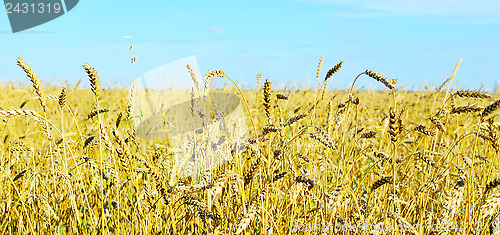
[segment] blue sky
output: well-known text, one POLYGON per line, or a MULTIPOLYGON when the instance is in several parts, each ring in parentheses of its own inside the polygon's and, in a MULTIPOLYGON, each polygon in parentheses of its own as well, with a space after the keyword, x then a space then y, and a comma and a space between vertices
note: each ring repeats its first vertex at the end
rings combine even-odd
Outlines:
MULTIPOLYGON (((241 84, 255 85, 257 72, 283 87, 302 83, 314 86, 317 66, 320 57, 324 55, 322 76, 341 59, 345 64, 330 84, 330 88, 345 88, 351 83, 356 75, 367 69, 377 71, 389 78, 398 78, 398 86, 416 87, 426 82, 430 85, 439 85, 452 71, 459 59, 464 58, 452 87, 492 89, 500 74, 495 72, 500 65, 500 1, 492 0, 467 1, 463 0, 410 0, 406 1, 390 0, 350 0, 200 1, 81 1, 73 10, 50 22, 25 31, 12 34, 6 12, 0 15, 0 80, 27 79, 16 63, 16 58, 20 57, 34 68, 39 77, 45 82, 53 82, 62 79, 73 83, 79 79, 87 79, 81 64, 87 63, 96 68, 104 84, 126 86, 136 77, 163 64, 191 55, 196 56, 200 72, 205 73, 210 69, 221 69, 241 84), (129 62, 135 54, 138 60, 134 65, 129 62), (128 51, 131 44, 135 47, 128 51)), ((380 85, 366 77, 358 81, 357 85, 367 87, 380 85)))

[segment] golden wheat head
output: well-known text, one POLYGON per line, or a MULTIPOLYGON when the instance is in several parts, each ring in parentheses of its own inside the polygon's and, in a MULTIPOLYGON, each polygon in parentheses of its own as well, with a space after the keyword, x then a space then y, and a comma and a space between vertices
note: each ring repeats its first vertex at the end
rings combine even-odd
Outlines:
POLYGON ((45 99, 43 89, 40 81, 32 68, 27 64, 20 58, 17 58, 18 65, 22 68, 29 78, 32 83, 34 89, 39 98, 41 106, 45 109, 45 99))
POLYGON ((85 63, 83 66, 87 73, 88 74, 91 86, 91 90, 94 94, 94 95, 97 99, 99 95, 99 78, 97 75, 97 73, 94 68, 92 68, 89 64, 85 63))
POLYGON ((342 67, 343 63, 343 61, 340 61, 340 62, 330 69, 327 73, 324 80, 326 81, 327 80, 337 72, 338 72, 338 70, 342 67))
POLYGON ((397 80, 395 79, 388 79, 384 76, 380 74, 377 72, 370 70, 366 70, 364 73, 368 76, 380 82, 390 89, 395 89, 395 88, 397 84, 397 80))

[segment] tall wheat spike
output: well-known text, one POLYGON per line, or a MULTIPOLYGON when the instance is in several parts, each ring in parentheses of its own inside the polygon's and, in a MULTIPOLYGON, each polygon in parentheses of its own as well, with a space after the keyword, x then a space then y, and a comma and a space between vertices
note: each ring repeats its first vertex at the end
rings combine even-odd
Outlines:
POLYGON ((212 77, 227 77, 227 74, 222 70, 218 70, 210 71, 210 69, 206 75, 205 73, 204 83, 205 81, 205 91, 207 95, 210 87, 212 77))
POLYGON ((491 113, 495 111, 500 105, 500 100, 498 100, 494 102, 489 105, 485 108, 484 109, 481 115, 483 116, 481 117, 485 117, 487 116, 491 113))
POLYGON ((93 68, 88 64, 86 62, 83 66, 87 73, 88 74, 91 86, 91 91, 93 92, 96 99, 97 100, 99 96, 99 88, 100 90, 99 82, 99 78, 97 75, 97 73, 94 68, 93 68))
POLYGON ((191 76, 191 78, 194 84, 197 91, 199 91, 201 88, 199 83, 200 83, 198 76, 194 70, 192 66, 193 65, 187 64, 186 67, 187 67, 189 72, 191 76))
POLYGON ((316 80, 320 79, 319 78, 319 76, 320 74, 323 61, 323 54, 320 59, 319 64, 317 70, 317 75, 316 80))
POLYGON ((133 108, 135 103, 136 89, 137 79, 130 84, 128 100, 128 103, 125 117, 128 119, 130 118, 133 112, 133 108))
POLYGON ((50 131, 47 120, 38 114, 36 111, 23 109, 15 109, 13 110, 0 110, 0 116, 8 117, 11 116, 29 116, 34 118, 34 119, 40 126, 47 136, 49 140, 53 140, 53 136, 51 132, 50 131))
POLYGON ((463 105, 461 106, 457 106, 452 108, 450 112, 452 114, 469 113, 475 112, 479 112, 484 110, 484 108, 476 105, 463 105))
POLYGON ((263 103, 265 110, 266 117, 269 119, 270 118, 271 110, 271 98, 270 100, 271 94, 271 88, 272 84, 266 77, 263 88, 263 98, 264 102, 263 103))
POLYGON ((340 61, 340 62, 330 69, 327 73, 324 80, 326 81, 327 80, 337 72, 338 72, 338 70, 342 67, 343 63, 343 61, 340 61))
POLYGON ((58 102, 61 109, 66 103, 67 95, 67 89, 63 87, 61 91, 61 93, 59 97, 58 98, 58 102))
POLYGON ((463 98, 474 98, 481 99, 490 98, 491 96, 485 92, 481 91, 469 90, 458 90, 453 94, 463 98))
POLYGON ((397 84, 397 80, 395 79, 388 79, 384 76, 380 74, 377 72, 370 70, 366 70, 364 73, 370 77, 380 82, 390 89, 395 89, 395 88, 397 84))
POLYGON ((18 65, 22 68, 30 79, 30 80, 35 91, 39 98, 40 103, 44 110, 45 110, 45 98, 43 90, 43 88, 40 81, 32 68, 27 64, 20 58, 17 58, 18 65))

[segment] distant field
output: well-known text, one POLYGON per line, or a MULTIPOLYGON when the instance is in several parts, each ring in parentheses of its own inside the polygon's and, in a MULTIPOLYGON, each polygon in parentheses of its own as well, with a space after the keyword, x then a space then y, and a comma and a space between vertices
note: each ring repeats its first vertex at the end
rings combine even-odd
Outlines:
MULTIPOLYGON (((340 91, 325 90, 325 85, 342 64, 338 64, 319 78, 317 88, 312 90, 278 91, 272 87, 278 85, 259 77, 257 88, 240 92, 235 87, 225 91, 240 96, 249 132, 240 152, 233 152, 229 161, 189 177, 180 177, 173 171, 178 163, 168 140, 145 140, 138 137, 133 124, 134 91, 127 89, 100 89, 98 76, 90 65, 85 67, 90 79, 75 87, 42 86, 31 68, 20 60, 19 64, 26 72, 31 83, 21 89, 7 82, 0 86, 0 161, 2 168, 0 175, 0 234, 73 234, 77 233, 94 234, 328 234, 338 233, 383 234, 456 234, 462 232, 488 234, 496 232, 500 194, 496 188, 500 183, 500 164, 499 151, 500 125, 497 121, 500 95, 470 90, 447 90, 452 78, 434 91, 398 91, 396 82, 371 71, 364 72, 358 79, 376 79, 385 86, 384 91, 360 91, 350 88, 340 91)), ((212 76, 228 77, 223 71, 212 71, 203 81, 209 81, 212 76)))

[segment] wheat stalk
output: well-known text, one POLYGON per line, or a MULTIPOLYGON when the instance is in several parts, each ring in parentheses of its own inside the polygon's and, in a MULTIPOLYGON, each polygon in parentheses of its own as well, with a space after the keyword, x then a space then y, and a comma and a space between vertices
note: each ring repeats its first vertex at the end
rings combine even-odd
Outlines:
POLYGON ((245 230, 250 224, 256 216, 257 214, 257 207, 255 206, 250 205, 250 206, 247 213, 240 221, 237 226, 236 234, 240 234, 245 231, 245 230))
POLYGON ((204 83, 205 81, 205 90, 206 94, 208 94, 210 85, 211 83, 211 79, 214 77, 227 77, 227 74, 222 70, 218 70, 210 71, 210 69, 206 75, 205 73, 204 83))
POLYGON ((254 175, 258 168, 260 164, 260 158, 259 158, 253 163, 252 163, 246 174, 244 176, 244 184, 245 186, 249 184, 253 178, 254 175))
POLYGON ((395 88, 397 84, 397 80, 395 79, 388 79, 384 76, 380 74, 377 72, 371 70, 367 70, 363 73, 370 77, 380 82, 386 86, 388 88, 392 90, 395 89, 395 88))
POLYGON ((320 79, 319 78, 319 76, 320 74, 323 61, 323 54, 320 59, 319 64, 317 70, 317 75, 316 80, 320 79))
POLYGON ((341 68, 343 64, 343 61, 340 61, 340 62, 330 69, 327 73, 324 80, 326 81, 341 68))
POLYGON ((481 91, 469 90, 458 90, 460 91, 456 91, 453 95, 456 95, 463 98, 472 98, 481 99, 490 98, 491 96, 485 92, 481 91))
POLYGON ((461 180, 459 180, 454 188, 453 193, 448 196, 443 203, 443 207, 445 211, 444 210, 443 217, 445 219, 451 218, 455 215, 459 208, 462 202, 464 194, 465 188, 466 187, 463 187, 465 183, 465 181, 461 180))
POLYGON ((304 113, 300 114, 293 116, 287 120, 287 121, 284 125, 285 127, 291 125, 296 122, 308 116, 310 114, 308 113, 304 113))
POLYGON ((491 181, 485 186, 485 190, 483 194, 486 195, 488 192, 497 187, 500 185, 500 178, 497 178, 491 181))
POLYGON ((284 93, 279 92, 276 94, 276 98, 278 99, 287 100, 289 99, 289 95, 288 94, 284 94, 284 93))
POLYGON ((443 132, 446 132, 444 128, 444 126, 438 117, 434 115, 430 116, 429 115, 429 119, 436 127, 436 128, 443 132))
POLYGON ((97 75, 97 73, 94 68, 92 68, 89 64, 85 63, 83 66, 87 73, 88 74, 91 86, 91 91, 93 92, 96 99, 97 100, 98 100, 99 94, 99 88, 100 90, 99 82, 99 78, 97 75))
POLYGON ((186 67, 187 67, 189 72, 191 76, 191 78, 194 84, 197 91, 199 91, 201 88, 199 82, 200 84, 198 76, 194 70, 192 66, 193 65, 187 64, 186 67))
POLYGON ((392 182, 393 178, 392 176, 385 176, 378 180, 373 183, 370 187, 370 191, 373 192, 377 189, 384 185, 392 182))
POLYGON ((263 134, 265 135, 269 133, 277 132, 281 130, 281 127, 269 125, 265 126, 263 128, 263 134))
POLYGON ((95 138, 95 136, 91 136, 87 138, 84 142, 84 144, 82 148, 84 149, 90 145, 94 140, 95 138))
POLYGON ((315 129, 319 132, 317 133, 310 133, 310 137, 317 140, 318 141, 335 152, 336 149, 330 136, 326 132, 319 128, 317 128, 315 129))
POLYGON ((360 138, 371 139, 369 138, 374 138, 377 133, 378 132, 372 131, 367 131, 369 132, 362 133, 360 136, 360 138))
POLYGON ((101 113, 109 112, 109 109, 107 108, 100 108, 102 109, 94 110, 93 110, 88 114, 87 119, 91 119, 101 113))
POLYGON ((273 182, 275 182, 283 178, 287 173, 286 171, 284 172, 282 172, 277 174, 273 176, 272 181, 273 182))
POLYGON ((495 193, 490 196, 489 199, 488 198, 483 206, 481 206, 481 218, 485 218, 491 216, 493 216, 500 206, 500 195, 499 193, 495 193))
POLYGON ((491 113, 495 111, 500 105, 500 100, 498 100, 494 102, 487 106, 483 111, 481 115, 483 118, 487 116, 491 113))
POLYGON ((13 110, 0 110, 0 116, 8 116, 6 117, 15 116, 29 116, 34 118, 36 122, 40 125, 42 129, 45 133, 50 141, 52 141, 53 137, 49 129, 48 124, 46 119, 39 115, 36 111, 23 109, 15 109, 13 110))
POLYGON ((440 168, 440 167, 437 163, 430 159, 426 156, 424 156, 422 152, 417 152, 417 157, 429 165, 435 168, 440 168))
POLYGON ((331 190, 331 192, 327 194, 325 194, 326 198, 327 210, 334 216, 338 213, 342 204, 343 198, 345 194, 344 188, 340 185, 331 190))
POLYGON ((118 116, 115 123, 116 128, 119 128, 120 122, 121 124, 122 117, 122 113, 121 111, 118 115, 118 116))
POLYGON ((31 116, 35 118, 42 118, 36 111, 23 109, 16 109, 12 110, 0 110, 0 116, 31 116))
POLYGON ((476 105, 463 105, 461 106, 457 106, 452 108, 450 112, 452 114, 470 113, 475 112, 479 112, 484 110, 484 108, 476 105))
POLYGON ((58 98, 58 102, 61 109, 66 103, 67 95, 67 90, 64 86, 61 91, 61 93, 58 98))
POLYGON ((315 183, 313 179, 306 177, 302 175, 298 176, 297 176, 295 180, 296 180, 297 183, 301 183, 305 185, 307 185, 308 189, 310 190, 314 187, 315 183))
POLYGON ((416 130, 424 134, 429 136, 433 136, 435 135, 435 131, 431 130, 430 130, 426 127, 424 125, 420 125, 416 127, 415 126, 415 130, 416 130))
POLYGON ((99 123, 99 131, 101 140, 103 141, 107 150, 112 153, 114 150, 113 145, 112 145, 108 135, 105 128, 102 123, 99 123))
POLYGON ((389 133, 391 137, 391 141, 394 142, 396 142, 401 134, 403 130, 403 125, 401 117, 403 111, 402 109, 398 116, 396 113, 392 108, 389 111, 389 133))
POLYGON ((270 115, 271 103, 270 105, 271 99, 270 101, 271 93, 271 88, 272 84, 266 77, 263 88, 263 98, 264 102, 263 103, 265 110, 266 117, 267 117, 269 121, 269 117, 270 119, 270 115))
POLYGON ((136 87, 137 80, 134 80, 131 84, 129 90, 128 103, 125 117, 128 119, 132 116, 133 108, 135 103, 136 87))
POLYGON ((45 110, 45 99, 43 89, 40 81, 32 68, 27 64, 20 58, 17 58, 18 65, 22 68, 30 79, 30 80, 35 91, 39 98, 40 103, 44 110, 45 110))

